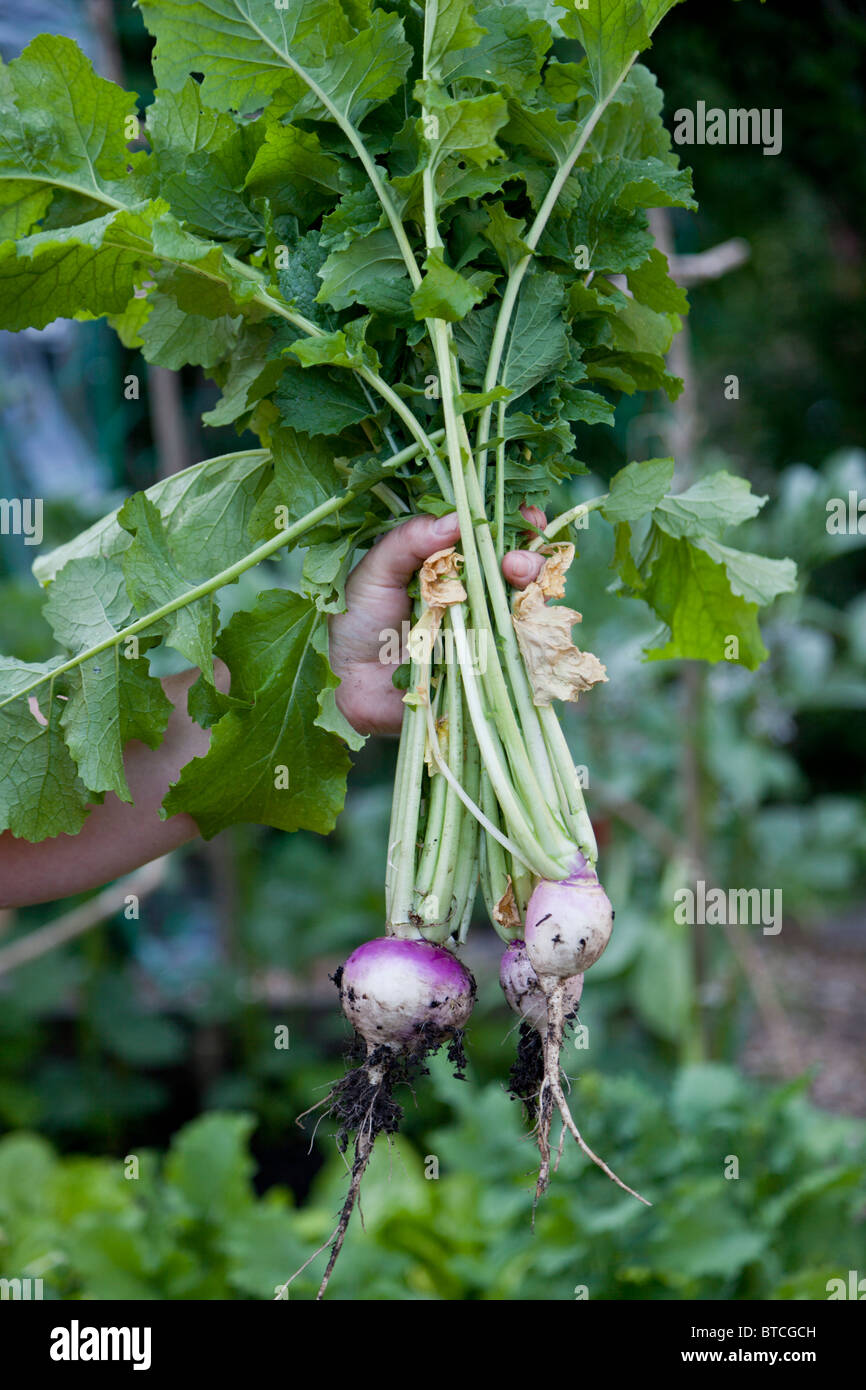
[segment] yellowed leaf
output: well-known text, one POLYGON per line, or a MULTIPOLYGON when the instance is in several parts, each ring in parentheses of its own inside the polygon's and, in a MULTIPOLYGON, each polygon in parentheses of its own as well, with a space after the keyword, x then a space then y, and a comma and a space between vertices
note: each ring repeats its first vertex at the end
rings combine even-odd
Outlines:
POLYGON ((508 874, 506 889, 493 909, 493 916, 498 923, 508 930, 519 929, 523 927, 514 894, 511 876, 508 874))
MULTIPOLYGON (((436 729, 439 751, 442 761, 447 763, 448 755, 449 721, 447 716, 440 716, 436 721, 436 729)), ((433 755, 428 734, 425 744, 424 760, 427 766, 430 777, 439 774, 439 770, 433 755)))
POLYGON ((535 582, 539 585, 545 598, 562 598, 565 594, 565 576, 573 561, 575 549, 572 543, 560 543, 543 547, 542 552, 547 558, 535 582))
POLYGON ((565 575, 573 559, 575 548, 571 545, 553 546, 539 577, 515 598, 512 616, 519 646, 532 684, 534 704, 547 707, 554 699, 576 701, 579 695, 597 683, 607 681, 606 667, 591 653, 581 651, 573 642, 571 632, 573 625, 583 619, 580 613, 563 605, 549 606, 545 599, 564 596, 565 575))
POLYGON ((453 604, 465 601, 468 596, 459 578, 458 565, 463 563, 463 556, 457 553, 454 546, 437 552, 425 560, 419 572, 420 588, 422 597, 426 605, 432 609, 443 609, 453 604))

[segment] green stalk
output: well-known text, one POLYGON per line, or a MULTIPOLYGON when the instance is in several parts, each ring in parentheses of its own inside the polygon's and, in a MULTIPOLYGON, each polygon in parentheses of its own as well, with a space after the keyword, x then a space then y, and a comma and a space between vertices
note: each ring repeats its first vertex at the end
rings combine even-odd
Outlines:
MULTIPOLYGON (((473 821, 453 787, 440 774, 438 780, 445 789, 444 812, 430 892, 432 900, 438 904, 440 920, 450 921, 452 914, 452 898, 456 892, 455 877, 461 864, 465 820, 473 821)), ((448 765, 456 780, 462 782, 469 796, 473 796, 470 773, 477 747, 472 736, 464 759, 465 734, 463 717, 464 701, 458 673, 449 671, 447 675, 448 765)))
POLYGON ((562 530, 584 516, 597 509, 602 507, 609 498, 609 494, 603 494, 586 502, 578 503, 566 511, 560 514, 547 524, 541 536, 535 537, 528 547, 532 552, 540 549, 562 530))
MULTIPOLYGON (((416 894, 422 899, 430 893, 436 867, 445 819, 448 787, 443 776, 430 776, 429 806, 423 846, 415 879, 416 894)), ((445 685, 446 703, 448 762, 457 777, 461 773, 454 768, 452 758, 452 730, 450 726, 453 680, 449 682, 447 670, 441 669, 439 677, 439 688, 436 699, 441 702, 442 686, 445 685)), ((439 707, 434 710, 434 727, 438 735, 439 707)))
MULTIPOLYGON (((467 812, 463 816, 458 855, 458 867, 454 877, 452 923, 456 925, 456 934, 459 942, 465 941, 474 906, 478 880, 480 840, 487 837, 474 817, 467 812)), ((478 746, 470 736, 467 748, 465 783, 468 792, 475 800, 480 790, 481 764, 478 746)))
POLYGON ((406 784, 406 765, 409 754, 412 730, 410 723, 405 717, 406 709, 402 721, 394 779, 386 864, 385 889, 386 922, 390 924, 394 915, 394 885, 399 871, 395 862, 395 854, 405 852, 405 847, 401 845, 400 824, 401 801, 406 784))
POLYGON ((569 867, 573 846, 560 831, 554 855, 548 852, 538 837, 517 797, 499 751, 491 736, 492 732, 470 656, 462 605, 455 605, 452 611, 460 658, 460 669, 472 724, 482 759, 499 803, 505 816, 509 835, 530 868, 542 878, 564 878, 569 867))
POLYGON ((560 779, 570 821, 574 829, 579 849, 590 862, 595 863, 598 857, 597 845, 592 825, 588 815, 582 789, 564 732, 552 706, 538 708, 539 717, 553 764, 560 779))
POLYGON ((53 668, 0 702, 0 710, 13 701, 29 694, 47 681, 51 681, 150 627, 161 619, 235 581, 242 574, 275 553, 334 513, 338 512, 357 496, 371 489, 375 480, 371 481, 326 501, 230 566, 138 619, 109 637, 53 668))
POLYGON ((374 160, 368 151, 359 132, 305 68, 293 58, 287 48, 282 49, 270 39, 267 33, 256 25, 249 12, 245 9, 244 17, 260 38, 308 87, 346 136, 362 164, 389 222, 414 286, 420 284, 421 276, 403 224, 390 198, 374 160))
POLYGON ((405 751, 395 787, 392 819, 393 833, 389 845, 388 867, 390 884, 387 930, 389 935, 416 937, 419 929, 412 921, 415 905, 415 879, 418 826, 425 765, 426 722, 427 712, 423 701, 430 701, 430 663, 425 659, 421 661, 413 660, 411 668, 411 689, 421 693, 422 703, 418 705, 406 705, 400 741, 406 740, 405 751))
MULTIPOLYGON (((500 366, 519 290, 537 245, 568 177, 588 142, 599 120, 626 77, 638 55, 635 51, 607 94, 596 104, 586 120, 570 152, 559 168, 529 231, 524 239, 530 250, 530 254, 522 258, 510 272, 502 298, 495 328, 483 389, 490 392, 498 383, 500 366)), ((486 472, 486 444, 489 434, 492 404, 483 409, 478 425, 477 440, 483 451, 478 456, 478 474, 482 492, 484 491, 486 472)))
MULTIPOLYGON (((552 814, 527 753, 493 640, 475 534, 476 523, 481 543, 493 545, 481 500, 473 496, 474 508, 467 493, 467 478, 478 490, 473 467, 465 468, 460 438, 460 422, 456 414, 449 342, 445 322, 436 319, 434 345, 439 371, 449 455, 465 563, 464 574, 475 631, 488 634, 487 668, 483 676, 483 685, 514 776, 528 810, 539 850, 542 844, 550 845, 552 854, 568 861, 572 846, 562 827, 552 814)), ((492 594, 500 593, 507 613, 503 582, 499 573, 494 548, 492 594)), ((499 627, 508 654, 508 635, 511 625, 509 616, 500 616, 499 627)), ((496 777, 491 773, 499 797, 502 769, 497 768, 496 777)), ((484 757, 484 744, 476 726, 476 735, 484 757)), ((516 805, 513 792, 509 800, 516 805)))
POLYGON ((505 464, 506 460, 505 451, 506 443, 504 438, 506 401, 500 401, 498 405, 497 426, 498 443, 496 453, 496 478, 494 528, 496 539, 496 552, 500 565, 505 553, 505 464))
MULTIPOLYGON (((485 831, 482 835, 482 868, 485 880, 484 887, 484 896, 491 922, 496 926, 494 910, 506 888, 508 868, 506 854, 499 842, 485 831)), ((494 824, 499 824, 499 808, 488 776, 483 772, 480 787, 480 802, 485 813, 494 824)))
MULTIPOLYGON (((555 786, 546 746, 540 728, 524 663, 518 646, 499 558, 489 526, 486 520, 477 527, 477 542, 481 558, 481 564, 503 652, 506 669, 514 696, 517 712, 539 793, 546 805, 555 801, 555 786)), ((477 508, 484 508, 474 468, 470 466, 465 474, 470 503, 477 508)))

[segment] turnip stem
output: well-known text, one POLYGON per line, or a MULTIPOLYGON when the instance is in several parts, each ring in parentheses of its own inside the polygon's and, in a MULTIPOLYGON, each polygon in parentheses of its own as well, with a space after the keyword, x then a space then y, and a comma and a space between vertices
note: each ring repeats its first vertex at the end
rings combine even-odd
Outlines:
POLYGON ((460 667, 469 713, 483 762, 500 805, 505 815, 508 832, 516 844, 519 856, 541 877, 557 879, 563 877, 570 860, 570 843, 562 836, 563 846, 560 859, 553 857, 539 842, 516 795, 498 750, 491 737, 491 729, 482 703, 480 691, 469 655, 464 616, 460 605, 454 605, 453 619, 459 651, 462 643, 463 653, 460 659, 460 667))
POLYGON ((400 772, 400 782, 395 788, 395 802, 396 822, 389 847, 388 870, 392 882, 389 895, 388 926, 389 935, 417 935, 417 927, 413 923, 417 836, 424 771, 424 756, 430 693, 430 657, 425 653, 422 659, 413 660, 411 667, 410 688, 418 694, 421 703, 405 707, 401 739, 406 738, 405 754, 400 772))
POLYGON ((583 516, 603 506, 608 499, 608 493, 584 502, 579 503, 552 519, 546 526, 542 534, 534 538, 528 548, 532 551, 536 551, 542 548, 562 530, 583 516))
POLYGON ((565 734, 552 706, 538 708, 539 719, 548 747, 552 763, 560 779, 566 808, 581 852, 593 864, 597 863, 598 853, 594 831, 587 811, 582 787, 579 780, 565 734))
MULTIPOLYGON (((528 692, 526 678, 516 648, 504 587, 473 470, 469 452, 461 448, 461 422, 456 415, 450 346, 445 323, 437 319, 434 324, 434 348, 438 365, 450 463, 465 562, 464 575, 474 628, 493 639, 475 533, 477 523, 479 541, 492 562, 484 566, 495 609, 499 606, 498 625, 507 656, 513 661, 514 680, 528 692)), ((502 670, 495 641, 489 640, 483 684, 492 708, 491 712, 515 778, 528 809, 529 819, 537 838, 550 846, 554 855, 570 859, 571 844, 552 812, 527 753, 502 670)), ((500 799, 501 775, 498 769, 496 776, 490 773, 500 799)), ((539 754, 543 753, 541 768, 548 766, 543 740, 539 740, 539 754)), ((485 764, 484 745, 475 726, 485 764)), ((510 823, 513 813, 506 813, 510 823)), ((551 778, 548 794, 553 790, 551 778)), ((512 805, 517 804, 512 792, 512 805)))
MULTIPOLYGON (((432 903, 438 905, 439 923, 453 923, 452 900, 456 892, 455 881, 461 864, 464 839, 464 823, 467 813, 454 787, 441 774, 433 781, 441 785, 445 794, 444 812, 430 891, 432 903)), ((457 670, 447 669, 444 678, 447 682, 447 764, 456 781, 464 785, 470 797, 475 794, 465 775, 472 765, 472 754, 478 747, 471 738, 469 769, 465 760, 464 698, 457 670)))
MULTIPOLYGON (((473 815, 465 811, 463 815, 458 856, 458 866, 454 876, 454 903, 452 920, 460 943, 465 940, 474 907, 478 877, 478 862, 479 846, 482 835, 481 827, 473 815)), ((465 786, 470 796, 477 800, 480 792, 481 763, 477 744, 471 736, 467 742, 464 776, 465 786)))
MULTIPOLYGON (((638 55, 634 53, 610 89, 588 115, 569 154, 560 165, 529 231, 524 239, 532 253, 535 249, 569 175, 588 142, 599 120, 626 77, 638 55)), ((500 367, 520 287, 532 259, 531 254, 522 258, 510 272, 501 301, 493 338, 483 389, 490 392, 498 383, 500 367)), ((478 423, 477 442, 483 447, 488 439, 492 406, 488 405, 483 409, 478 423)), ((486 474, 486 447, 478 456, 478 476, 483 493, 486 474)))

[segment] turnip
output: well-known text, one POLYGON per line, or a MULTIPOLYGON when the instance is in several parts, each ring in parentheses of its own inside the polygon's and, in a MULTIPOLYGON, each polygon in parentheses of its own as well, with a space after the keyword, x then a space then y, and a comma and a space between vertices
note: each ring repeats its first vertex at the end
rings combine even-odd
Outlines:
POLYGON ((339 1124, 338 1145, 344 1153, 352 1133, 355 1137, 349 1189, 335 1230, 327 1243, 332 1251, 316 1298, 322 1299, 344 1241, 364 1173, 378 1135, 396 1133, 402 1119, 402 1107, 392 1098, 393 1087, 424 1068, 425 1059, 447 1042, 459 1078, 463 1064, 462 1031, 472 1011, 476 990, 474 977, 447 948, 422 940, 388 936, 369 941, 357 948, 335 974, 344 1014, 355 1030, 365 1058, 336 1085, 324 1104, 339 1124))
MULTIPOLYGON (((561 1084, 561 1053, 569 1022, 576 1016, 583 988, 583 973, 538 975, 527 942, 514 939, 503 954, 500 966, 500 983, 509 1006, 521 1019, 517 1059, 511 1071, 509 1090, 520 1099, 533 1126, 539 1152, 539 1170, 536 1188, 536 1203, 548 1186, 551 1166, 550 1131, 555 1104, 563 1125, 554 1170, 558 1166, 566 1131, 570 1132, 582 1151, 619 1186, 649 1206, 647 1200, 624 1183, 586 1144, 575 1124, 561 1084)), ((527 912, 526 934, 529 938, 532 903, 540 893, 542 903, 549 894, 544 891, 561 888, 574 892, 575 881, 560 883, 541 882, 533 893, 527 912)), ((579 888, 595 892, 588 869, 577 870, 574 878, 579 888)), ((570 913, 559 913, 572 926, 583 919, 583 909, 570 913)), ((547 960, 546 949, 560 949, 541 931, 542 959, 547 960)), ((571 938, 580 953, 580 938, 571 938)), ((564 957, 555 957, 561 967, 564 957)))
POLYGON ((383 1046, 392 1051, 413 1053, 439 1046, 464 1027, 471 1013, 475 990, 473 977, 449 950, 424 940, 381 937, 363 944, 350 955, 338 975, 343 1012, 367 1046, 368 1054, 383 1046))
MULTIPOLYGON (((525 941, 517 939, 511 942, 502 957, 500 965, 500 984, 510 1008, 532 1029, 543 1037, 547 1027, 548 1017, 547 998, 535 969, 530 959, 525 941)), ((569 1017, 576 1013, 583 989, 583 974, 578 973, 565 980, 565 1008, 569 1017)))
POLYGON ((572 874, 560 881, 542 880, 533 891, 527 907, 525 937, 528 956, 539 976, 563 979, 585 971, 601 956, 610 938, 614 916, 610 901, 600 884, 596 874, 582 854, 577 854, 572 874))

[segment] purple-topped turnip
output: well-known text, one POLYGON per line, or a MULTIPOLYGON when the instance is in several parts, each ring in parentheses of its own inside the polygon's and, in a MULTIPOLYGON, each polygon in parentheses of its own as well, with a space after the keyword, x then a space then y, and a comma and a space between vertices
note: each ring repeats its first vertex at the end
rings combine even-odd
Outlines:
POLYGON ((344 1153, 353 1133, 355 1137, 349 1189, 335 1230, 327 1243, 332 1249, 317 1297, 321 1300, 338 1257, 377 1136, 397 1132, 404 1111, 392 1094, 395 1084, 409 1079, 431 1053, 447 1043, 459 1076, 463 1064, 462 1031, 471 1014, 476 991, 474 977, 447 948, 421 939, 407 939, 395 935, 376 938, 358 947, 335 974, 344 1013, 364 1048, 364 1060, 342 1079, 323 1103, 339 1123, 338 1146, 344 1153))

